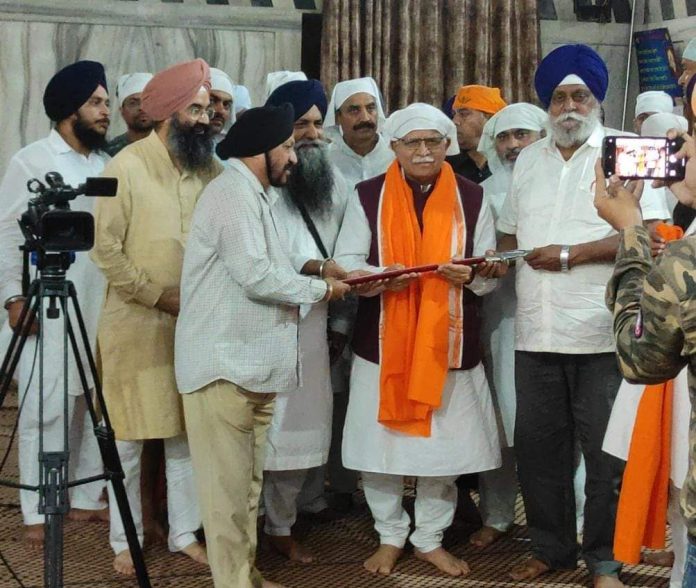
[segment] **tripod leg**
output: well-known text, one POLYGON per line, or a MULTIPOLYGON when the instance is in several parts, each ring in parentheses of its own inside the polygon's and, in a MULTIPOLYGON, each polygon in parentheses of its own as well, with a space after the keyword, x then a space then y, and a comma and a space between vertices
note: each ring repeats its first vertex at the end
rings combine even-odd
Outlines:
POLYGON ((79 330, 94 385, 97 400, 103 418, 104 426, 100 425, 82 362, 76 337, 68 313, 64 311, 64 315, 67 322, 68 334, 75 358, 88 410, 90 415, 104 465, 113 489, 135 570, 139 588, 147 588, 151 587, 140 543, 125 489, 123 470, 116 446, 114 433, 111 428, 102 391, 90 345, 88 336, 73 284, 69 283, 69 296, 72 301, 79 330))

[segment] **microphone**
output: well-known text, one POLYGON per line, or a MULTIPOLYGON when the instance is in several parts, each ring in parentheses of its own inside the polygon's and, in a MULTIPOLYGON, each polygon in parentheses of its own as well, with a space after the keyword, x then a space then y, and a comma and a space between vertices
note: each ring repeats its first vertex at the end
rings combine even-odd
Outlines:
POLYGON ((117 194, 118 182, 118 178, 106 177, 88 177, 85 182, 79 186, 77 192, 86 196, 93 196, 112 197, 117 194))

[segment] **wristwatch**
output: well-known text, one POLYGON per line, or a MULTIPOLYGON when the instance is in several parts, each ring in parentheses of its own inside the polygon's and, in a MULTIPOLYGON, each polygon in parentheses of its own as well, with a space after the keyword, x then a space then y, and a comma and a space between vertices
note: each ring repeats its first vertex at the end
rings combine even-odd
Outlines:
POLYGON ((569 271, 569 259, 570 245, 561 245, 560 258, 561 272, 565 272, 569 271))

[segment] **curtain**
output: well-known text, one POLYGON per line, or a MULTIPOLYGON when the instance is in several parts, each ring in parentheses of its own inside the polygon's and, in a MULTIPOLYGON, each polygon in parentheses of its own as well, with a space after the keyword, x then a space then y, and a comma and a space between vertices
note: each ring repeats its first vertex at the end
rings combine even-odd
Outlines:
POLYGON ((507 102, 534 101, 533 76, 540 57, 539 24, 536 0, 324 0, 323 15, 321 69, 322 80, 329 93, 337 81, 372 75, 382 91, 388 113, 416 101, 439 105, 462 85, 479 84, 500 87, 507 102))

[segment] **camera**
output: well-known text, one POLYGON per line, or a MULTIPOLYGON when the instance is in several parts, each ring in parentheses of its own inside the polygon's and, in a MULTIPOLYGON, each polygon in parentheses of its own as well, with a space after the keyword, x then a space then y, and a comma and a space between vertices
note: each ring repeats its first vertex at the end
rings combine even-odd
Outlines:
POLYGON ((685 160, 676 158, 675 154, 680 150, 683 143, 681 137, 673 140, 661 137, 606 136, 604 140, 602 158, 602 164, 606 176, 618 175, 621 179, 652 179, 683 180, 685 175, 685 160))
POLYGON ((27 189, 37 196, 29 200, 27 209, 18 220, 19 225, 26 240, 25 250, 46 253, 60 253, 90 250, 94 244, 94 218, 90 213, 81 211, 71 211, 69 201, 75 199, 78 195, 93 196, 116 196, 118 180, 114 178, 90 177, 76 188, 66 184, 59 172, 48 172, 45 177, 45 184, 36 178, 27 182, 27 189))

